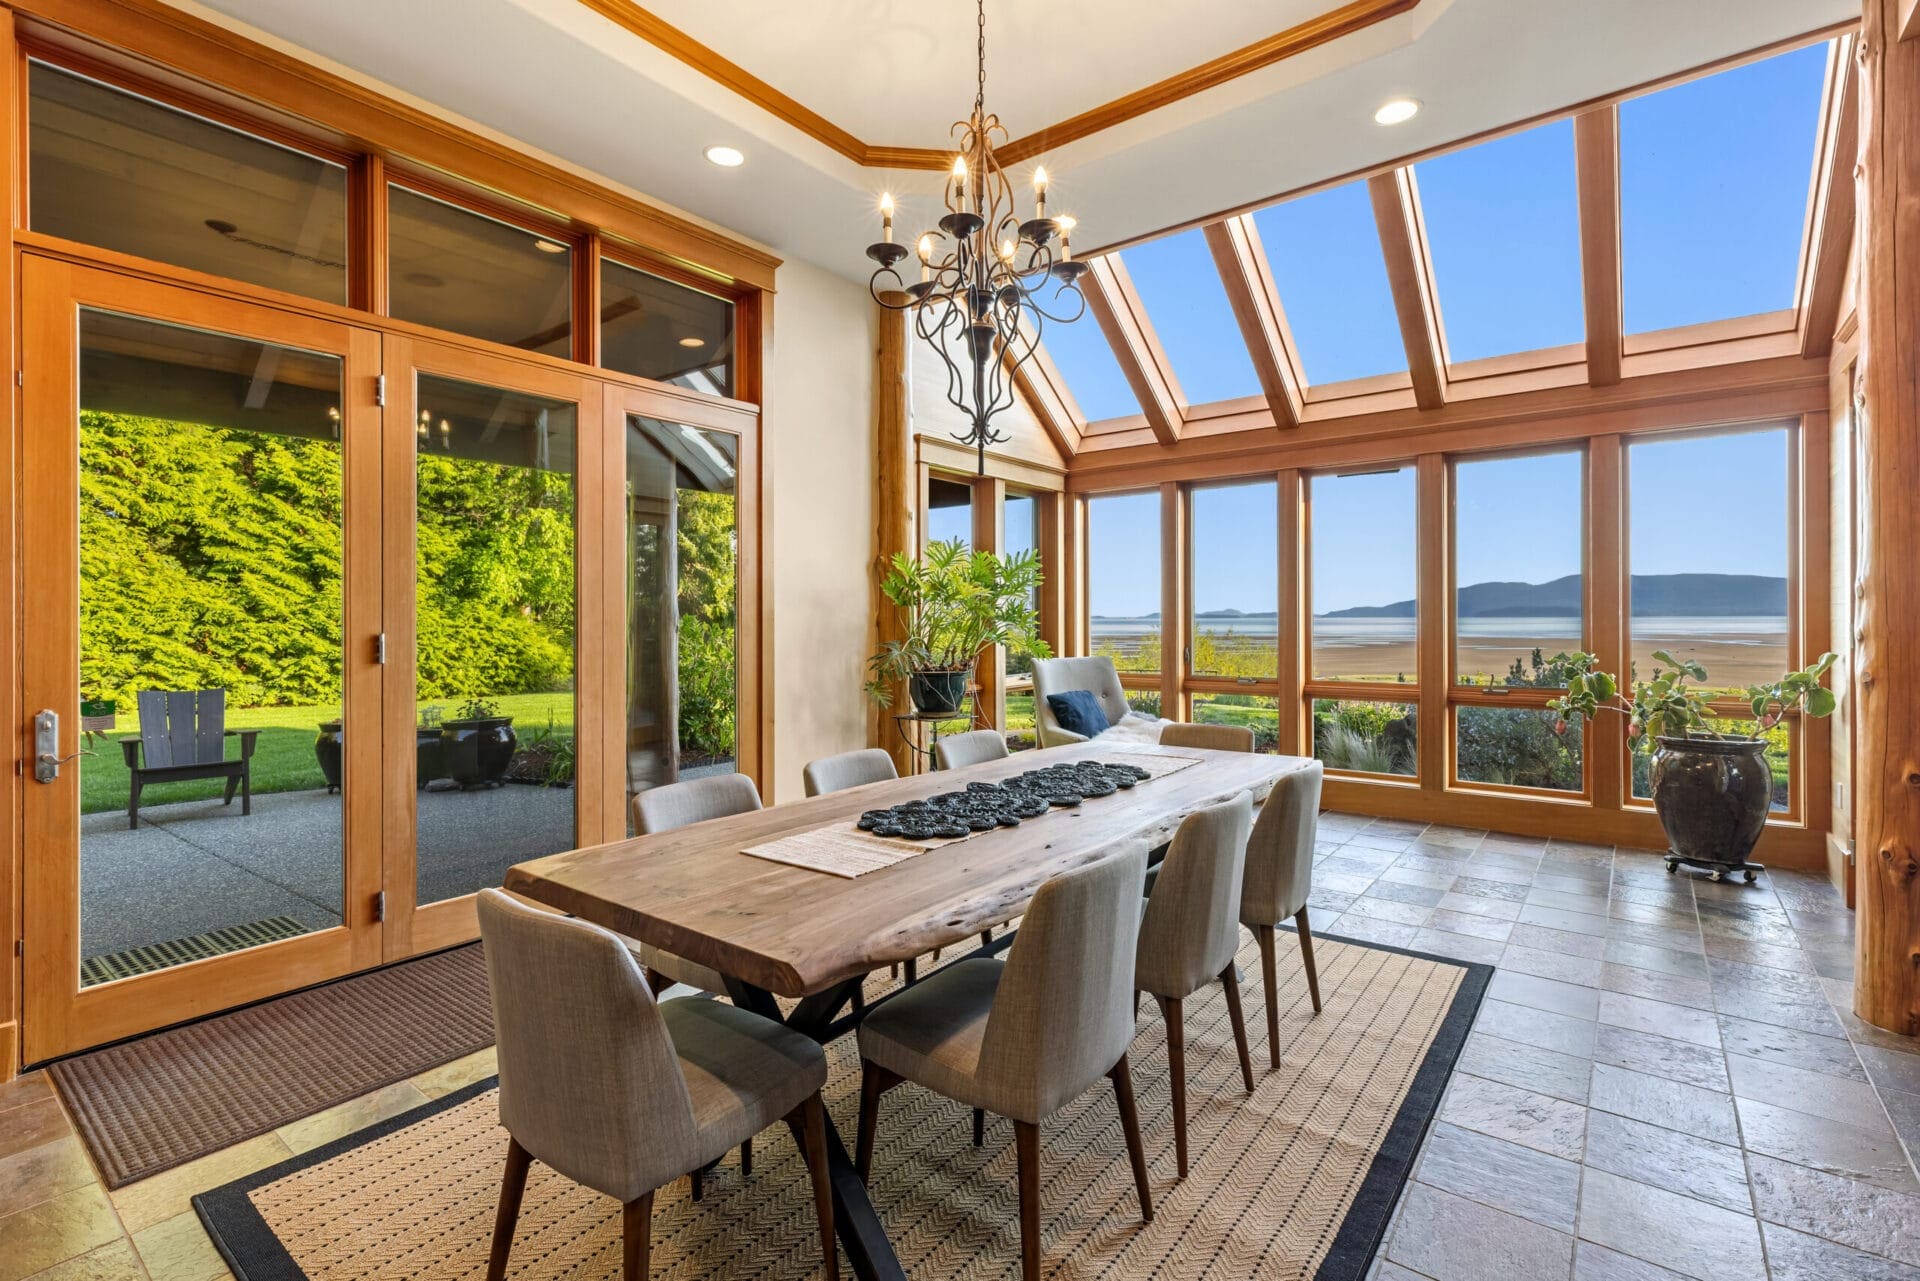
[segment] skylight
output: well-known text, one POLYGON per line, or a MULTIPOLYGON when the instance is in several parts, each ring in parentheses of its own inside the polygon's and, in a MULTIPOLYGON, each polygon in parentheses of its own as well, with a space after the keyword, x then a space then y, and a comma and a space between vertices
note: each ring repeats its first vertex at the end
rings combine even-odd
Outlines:
POLYGON ((1450 361, 1456 363, 1583 342, 1585 333, 1572 121, 1561 120, 1418 163, 1414 169, 1450 361))
POLYGON ((1625 101, 1620 110, 1623 289, 1626 333, 1638 333, 1793 308, 1829 47, 1821 43, 1625 101))
POLYGON ((1089 312, 1070 324, 1045 324, 1041 341, 1089 423, 1141 413, 1140 406, 1118 363, 1097 320, 1089 312))
POLYGON ((1120 254, 1187 402, 1200 404, 1260 394, 1259 380, 1202 231, 1197 228, 1130 248, 1120 254))
POLYGON ((1407 361, 1366 185, 1358 181, 1263 209, 1253 215, 1307 383, 1332 383, 1404 371, 1407 361))

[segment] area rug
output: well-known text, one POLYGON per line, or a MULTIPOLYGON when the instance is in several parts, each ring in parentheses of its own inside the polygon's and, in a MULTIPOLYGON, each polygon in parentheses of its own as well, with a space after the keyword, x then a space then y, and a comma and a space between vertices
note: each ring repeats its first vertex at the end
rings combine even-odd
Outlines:
MULTIPOLYGON (((1164 1025, 1145 1014, 1130 1058, 1152 1176, 1155 1221, 1142 1225, 1111 1091, 1103 1083, 1042 1126, 1042 1199, 1045 1269, 1053 1278, 1248 1277, 1356 1281, 1365 1274, 1490 977, 1491 968, 1325 937, 1316 941, 1325 1010, 1314 1016, 1296 954, 1282 954, 1280 1070, 1267 1071, 1263 994, 1256 980, 1245 986, 1257 1088, 1245 1095, 1220 987, 1187 1003, 1191 1167, 1188 1179, 1176 1182, 1164 1025)), ((495 1086, 491 1080, 196 1198, 193 1204, 240 1281, 359 1281, 370 1276, 455 1281, 484 1277, 506 1136, 497 1126, 495 1086)), ((883 1098, 871 1196, 909 1277, 1001 1281, 1019 1271, 1018 1207, 1011 1125, 991 1121, 984 1149, 973 1148, 967 1109, 909 1085, 883 1098)), ((765 1135, 749 1178, 732 1158, 707 1176, 703 1201, 692 1202, 684 1179, 655 1197, 653 1276, 680 1279, 800 1281, 820 1273, 814 1215, 803 1162, 784 1132, 765 1135)), ((536 1164, 525 1198, 510 1269, 515 1281, 600 1281, 620 1276, 620 1207, 536 1164)), ((831 1046, 827 1105, 851 1148, 859 1090, 857 1049, 849 1036, 831 1046)), ((1239 959, 1247 975, 1259 974, 1252 946, 1239 959)))
POLYGON ((481 948, 469 945, 321 986, 58 1062, 48 1069, 108 1187, 116 1188, 218 1150, 493 1044, 492 1012, 481 948))

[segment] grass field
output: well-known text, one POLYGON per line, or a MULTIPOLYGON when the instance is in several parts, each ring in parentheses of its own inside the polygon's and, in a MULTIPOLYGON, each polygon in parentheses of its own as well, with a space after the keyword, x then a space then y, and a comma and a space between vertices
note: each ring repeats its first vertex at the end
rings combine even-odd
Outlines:
MULTIPOLYGON (((338 718, 338 705, 228 709, 227 728, 260 730, 252 765, 252 790, 255 794, 324 788, 325 780, 313 748, 321 722, 338 718)), ((131 780, 118 740, 139 735, 138 713, 122 712, 113 732, 88 736, 84 745, 97 755, 81 758, 83 814, 126 809, 131 780)), ((574 719, 574 695, 569 692, 494 696, 500 715, 511 716, 521 736, 547 728, 550 718, 556 730, 570 733, 574 719)), ((167 784, 149 784, 143 792, 142 806, 219 797, 225 781, 213 779, 167 784)), ((440 707, 442 720, 451 716, 460 700, 442 700, 427 705, 440 707)), ((239 742, 229 740, 228 757, 238 758, 239 742)))

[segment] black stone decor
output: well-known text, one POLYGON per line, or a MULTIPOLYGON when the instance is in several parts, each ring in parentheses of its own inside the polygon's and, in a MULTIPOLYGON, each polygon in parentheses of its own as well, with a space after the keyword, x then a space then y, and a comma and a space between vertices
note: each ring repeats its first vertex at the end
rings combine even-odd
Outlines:
POLYGON ((1040 817, 1052 808, 1077 806, 1086 798, 1107 796, 1152 777, 1148 770, 1099 760, 1058 764, 1016 775, 1000 783, 970 782, 966 788, 863 813, 857 826, 878 836, 918 841, 959 838, 998 827, 1016 827, 1022 820, 1040 817))

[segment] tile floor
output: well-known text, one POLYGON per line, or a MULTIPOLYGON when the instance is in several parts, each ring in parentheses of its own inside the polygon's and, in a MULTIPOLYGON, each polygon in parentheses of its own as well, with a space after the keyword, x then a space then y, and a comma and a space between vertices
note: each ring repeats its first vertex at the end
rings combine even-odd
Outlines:
MULTIPOLYGON (((1330 814, 1322 816, 1311 915, 1318 930, 1486 962, 1499 967, 1372 1275, 1383 1281, 1530 1281, 1547 1278, 1610 1281, 1920 1278, 1920 1186, 1910 1153, 1920 1151, 1920 1044, 1864 1027, 1849 1015, 1852 919, 1822 877, 1779 872, 1749 887, 1667 875, 1659 858, 1644 853, 1330 814)), ((491 1074, 493 1053, 485 1051, 110 1194, 102 1188, 44 1075, 34 1074, 0 1087, 0 1281, 215 1281, 228 1275, 192 1213, 188 1197, 491 1074)))

